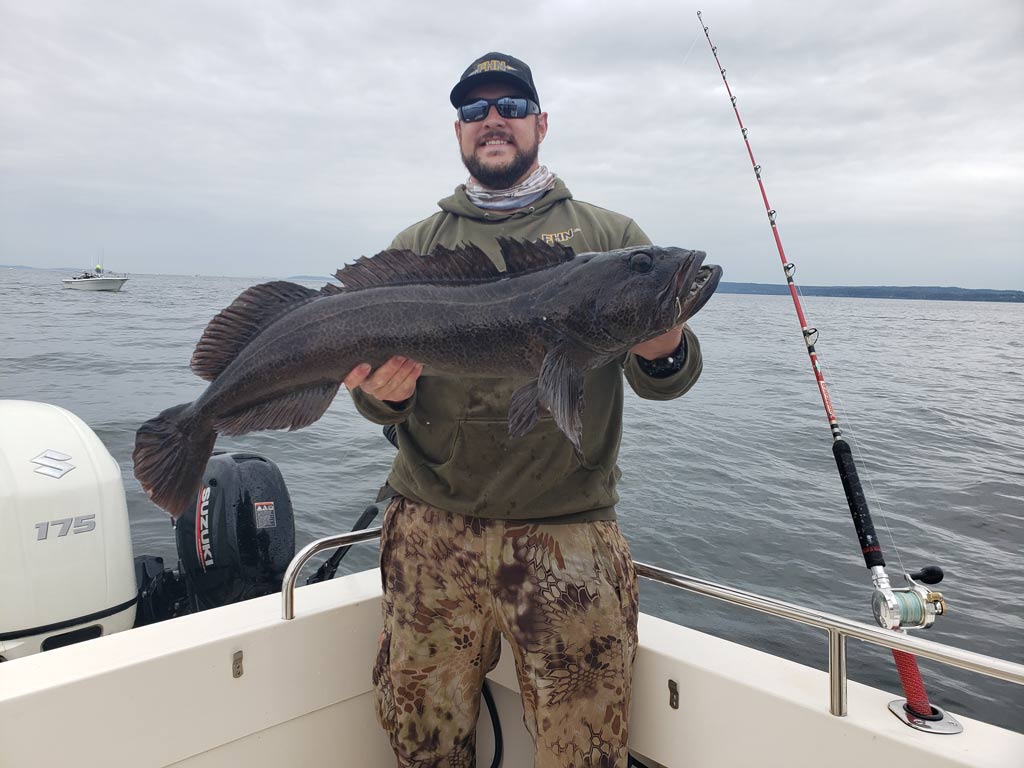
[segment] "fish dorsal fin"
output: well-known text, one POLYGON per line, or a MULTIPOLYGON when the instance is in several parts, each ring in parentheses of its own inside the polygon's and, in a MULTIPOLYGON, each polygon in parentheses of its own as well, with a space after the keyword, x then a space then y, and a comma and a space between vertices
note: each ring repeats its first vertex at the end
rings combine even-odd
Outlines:
POLYGON ((250 287, 237 297, 234 302, 212 319, 202 334, 191 359, 191 368, 194 373, 204 379, 212 381, 232 362, 247 344, 275 320, 297 306, 322 295, 319 291, 286 281, 276 281, 250 287))
POLYGON ((575 255, 572 249, 564 245, 539 241, 534 242, 504 237, 497 238, 506 267, 509 276, 534 272, 564 263, 572 260, 575 255))
MULTIPOLYGON (((395 249, 383 251, 372 257, 362 257, 355 262, 338 270, 334 275, 342 285, 341 291, 363 290, 367 288, 411 284, 468 284, 488 282, 533 272, 569 261, 574 257, 573 251, 565 246, 498 237, 498 242, 507 271, 501 272, 481 248, 466 243, 453 248, 437 245, 429 255, 419 255, 412 251, 395 249)), ((332 290, 329 285, 324 292, 332 290)))
POLYGON ((408 284, 464 283, 485 282, 499 278, 501 274, 492 262, 480 248, 470 245, 461 245, 453 249, 438 246, 428 255, 420 255, 410 250, 396 249, 383 251, 372 257, 364 257, 336 271, 335 276, 342 284, 345 291, 362 290, 368 288, 408 284))

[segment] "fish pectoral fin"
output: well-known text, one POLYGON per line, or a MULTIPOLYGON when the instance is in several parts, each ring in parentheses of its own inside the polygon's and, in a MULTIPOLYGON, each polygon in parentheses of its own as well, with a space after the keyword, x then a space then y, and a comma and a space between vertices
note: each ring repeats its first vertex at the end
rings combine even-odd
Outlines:
POLYGON ((542 364, 538 382, 539 402, 550 410, 555 422, 572 443, 577 455, 581 455, 582 427, 582 412, 584 405, 584 373, 570 357, 566 344, 560 344, 548 352, 542 364))
POLYGON ((515 438, 523 436, 531 431, 538 421, 540 405, 539 401, 538 382, 534 380, 524 385, 515 391, 511 397, 509 409, 509 435, 515 438))
POLYGON ((282 429, 297 430, 316 422, 328 408, 339 390, 340 382, 325 382, 289 392, 281 396, 224 416, 215 421, 215 428, 218 433, 226 435, 239 435, 258 430, 282 429))

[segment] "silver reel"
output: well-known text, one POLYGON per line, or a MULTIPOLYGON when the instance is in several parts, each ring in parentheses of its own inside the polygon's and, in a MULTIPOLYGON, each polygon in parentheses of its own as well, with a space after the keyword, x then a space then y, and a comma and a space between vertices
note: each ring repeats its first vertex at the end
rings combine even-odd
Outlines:
POLYGON ((943 577, 943 571, 936 566, 926 566, 919 571, 903 575, 909 586, 900 588, 892 588, 882 567, 871 568, 875 589, 872 596, 872 610, 877 623, 884 628, 892 630, 926 629, 932 626, 938 616, 946 613, 946 605, 942 594, 925 586, 939 583, 943 577))

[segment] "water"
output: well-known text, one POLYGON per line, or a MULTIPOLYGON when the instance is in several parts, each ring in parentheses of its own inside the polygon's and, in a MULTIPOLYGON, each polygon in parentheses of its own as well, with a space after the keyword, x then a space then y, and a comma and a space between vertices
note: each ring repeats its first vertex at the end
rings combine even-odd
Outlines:
MULTIPOLYGON (((1022 305, 809 297, 804 304, 810 321, 823 330, 819 344, 841 424, 853 438, 892 578, 901 580, 898 554, 910 571, 932 562, 945 568, 949 613, 924 637, 1024 664, 1024 312, 1022 305)), ((697 388, 673 403, 648 403, 627 393, 619 519, 638 560, 870 622, 870 588, 830 450, 830 436, 789 297, 717 295, 692 323, 702 340, 706 367, 697 388)), ((256 279, 135 275, 120 293, 61 291, 58 272, 4 269, 0 274, 0 397, 52 402, 76 413, 93 428, 122 467, 136 552, 177 560, 168 517, 149 502, 130 472, 134 429, 162 409, 198 396, 206 384, 188 371, 188 359, 207 321, 256 279)), ((321 421, 299 433, 270 432, 219 442, 219 448, 262 452, 280 465, 296 509, 297 545, 348 529, 384 479, 393 453, 377 427, 358 417, 344 390, 321 421)), ((641 585, 643 611, 823 669, 826 664, 825 634, 646 582, 641 585)), ((922 660, 924 679, 934 703, 960 714, 1024 731, 1024 689, 922 660)), ((849 663, 851 678, 898 693, 900 686, 889 653, 851 640, 849 663)), ((375 566, 376 550, 368 545, 354 548, 343 565, 349 572, 375 566)))

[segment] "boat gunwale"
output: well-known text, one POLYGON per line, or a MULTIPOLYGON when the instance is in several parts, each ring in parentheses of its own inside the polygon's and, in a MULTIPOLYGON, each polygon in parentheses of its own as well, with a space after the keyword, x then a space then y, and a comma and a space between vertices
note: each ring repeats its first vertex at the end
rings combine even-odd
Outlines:
MULTIPOLYGON (((841 717, 846 715, 847 670, 845 660, 845 638, 851 637, 893 650, 899 650, 993 678, 1024 685, 1024 665, 949 645, 908 635, 905 631, 887 629, 709 581, 681 574, 633 560, 637 574, 646 579, 802 624, 826 630, 828 634, 829 662, 830 714, 841 717)), ((328 549, 379 540, 382 528, 378 527, 326 537, 313 541, 297 553, 286 569, 281 588, 281 619, 289 621, 295 618, 295 588, 299 572, 305 563, 315 555, 328 549)))

